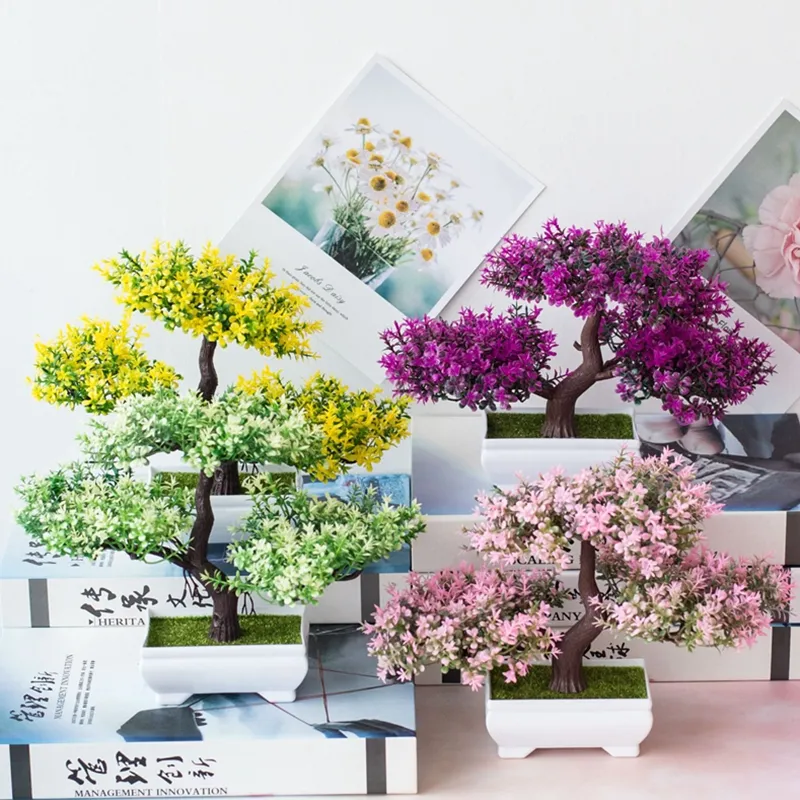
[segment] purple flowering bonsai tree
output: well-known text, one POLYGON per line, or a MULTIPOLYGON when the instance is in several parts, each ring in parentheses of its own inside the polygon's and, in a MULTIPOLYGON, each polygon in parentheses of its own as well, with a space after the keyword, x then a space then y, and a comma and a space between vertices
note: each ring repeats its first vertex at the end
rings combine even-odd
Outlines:
MULTIPOLYGON (((390 587, 390 598, 367 627, 370 652, 377 657, 380 677, 406 681, 432 664, 461 671, 461 680, 476 690, 490 673, 493 697, 502 698, 579 694, 588 690, 583 658, 604 628, 650 642, 664 642, 686 647, 743 647, 768 632, 773 619, 784 619, 793 593, 788 570, 759 559, 737 559, 706 549, 701 531, 703 521, 722 509, 710 500, 711 485, 695 482, 693 466, 667 449, 661 455, 646 457, 624 451, 614 460, 569 477, 559 468, 507 490, 498 489, 478 497, 482 519, 469 531, 471 547, 486 560, 485 568, 446 569, 431 575, 411 574, 406 588, 390 587), (579 566, 578 588, 584 614, 566 631, 553 629, 551 610, 563 604, 564 590, 556 575, 572 562, 571 551, 577 551, 579 566), (553 566, 535 570, 515 568, 523 559, 553 566)), ((592 697, 606 697, 600 675, 611 668, 598 667, 592 697)))
POLYGON ((680 424, 719 419, 728 406, 741 403, 774 372, 770 348, 759 340, 742 335, 742 322, 731 322, 732 310, 721 283, 701 275, 708 253, 679 247, 663 237, 645 241, 622 224, 598 223, 594 229, 562 228, 556 220, 549 220, 536 238, 509 235, 488 258, 480 282, 504 292, 516 302, 503 313, 462 309, 454 322, 435 318, 407 319, 382 333, 385 350, 381 363, 397 394, 407 394, 421 402, 452 400, 464 408, 496 411, 538 396, 546 401, 543 438, 575 438, 575 412, 577 400, 597 382, 614 379, 621 399, 637 403, 656 397, 680 424), (570 370, 551 367, 557 346, 554 333, 539 326, 541 303, 568 307, 583 324, 579 339, 573 346, 580 354, 581 364, 570 370))

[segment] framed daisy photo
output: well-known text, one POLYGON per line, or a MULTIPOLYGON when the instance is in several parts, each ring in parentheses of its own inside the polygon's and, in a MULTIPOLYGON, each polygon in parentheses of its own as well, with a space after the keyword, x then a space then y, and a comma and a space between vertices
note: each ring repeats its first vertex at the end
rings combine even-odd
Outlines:
POLYGON ((325 341, 373 380, 381 382, 379 332, 402 318, 438 314, 545 186, 495 148, 386 59, 376 56, 371 60, 221 243, 224 249, 256 249, 269 256, 275 269, 297 284, 313 303, 309 315, 323 321, 325 341))

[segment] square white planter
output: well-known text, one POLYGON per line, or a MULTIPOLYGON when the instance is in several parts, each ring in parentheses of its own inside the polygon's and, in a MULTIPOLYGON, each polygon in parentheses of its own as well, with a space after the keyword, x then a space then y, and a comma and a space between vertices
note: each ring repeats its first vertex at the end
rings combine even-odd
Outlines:
MULTIPOLYGON (((647 699, 594 699, 492 700, 490 681, 486 681, 486 724, 488 733, 498 746, 498 755, 502 758, 524 758, 538 748, 601 748, 614 757, 635 757, 639 755, 639 747, 652 728, 653 719, 649 680, 647 684, 647 699)), ((629 659, 622 661, 611 659, 592 661, 592 666, 638 666, 644 669, 645 663, 640 659, 629 659)))
MULTIPOLYGON (((481 464, 487 476, 494 484, 502 487, 517 484, 517 474, 533 479, 557 466, 563 467, 566 474, 571 475, 591 466, 612 460, 624 446, 631 451, 638 449, 638 439, 584 439, 580 438, 568 439, 520 438, 488 439, 485 427, 481 455, 481 464)), ((626 414, 632 417, 632 413, 625 410, 608 410, 578 409, 577 415, 590 413, 611 414, 626 414)))
POLYGON ((271 702, 285 703, 295 701, 296 691, 308 672, 307 646, 309 626, 303 606, 291 607, 277 607, 264 613, 301 616, 302 644, 252 645, 224 645, 165 647, 142 647, 140 659, 140 671, 145 683, 157 694, 160 705, 179 705, 194 694, 225 694, 254 693, 271 702))

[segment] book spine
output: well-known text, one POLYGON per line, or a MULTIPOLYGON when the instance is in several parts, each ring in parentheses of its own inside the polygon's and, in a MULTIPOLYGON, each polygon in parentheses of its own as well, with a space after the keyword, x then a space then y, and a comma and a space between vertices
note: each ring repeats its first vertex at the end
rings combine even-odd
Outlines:
MULTIPOLYGON (((175 577, 157 577, 150 580, 139 578, 90 578, 12 579, 0 581, 0 627, 12 628, 27 627, 39 628, 86 627, 98 628, 144 627, 151 608, 161 616, 200 616, 211 613, 212 606, 208 594, 200 584, 190 579, 175 577)), ((383 603, 382 585, 403 581, 403 573, 370 573, 362 574, 352 580, 337 582, 328 587, 317 604, 308 606, 307 615, 310 623, 329 624, 362 623, 370 618, 376 605, 383 603)), ((261 596, 245 594, 240 599, 240 614, 270 613, 270 606, 261 596)))
POLYGON ((390 738, 334 738, 220 742, 137 742, 12 745, 0 747, 0 797, 12 800, 57 800, 64 798, 127 798, 222 797, 280 795, 321 795, 412 794, 417 792, 416 737, 390 738), (304 764, 313 764, 315 769, 303 769, 304 764))

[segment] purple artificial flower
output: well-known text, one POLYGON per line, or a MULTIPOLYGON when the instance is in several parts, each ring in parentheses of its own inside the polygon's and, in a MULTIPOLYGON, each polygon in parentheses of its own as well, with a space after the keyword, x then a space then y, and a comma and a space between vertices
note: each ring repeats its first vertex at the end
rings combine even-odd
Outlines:
POLYGON ((405 320, 381 334, 387 351, 380 361, 398 394, 409 394, 419 401, 426 402, 446 399, 458 402, 460 406, 475 409, 509 408, 511 403, 522 401, 543 386, 542 374, 554 352, 555 335, 538 326, 539 310, 519 311, 512 308, 497 316, 490 307, 481 313, 462 308, 458 320, 451 322, 427 317, 405 320))
POLYGON ((702 276, 709 253, 678 247, 664 237, 645 242, 641 234, 629 231, 624 224, 597 223, 593 229, 562 228, 556 220, 549 220, 538 237, 507 236, 488 258, 480 282, 502 291, 520 304, 495 317, 489 308, 481 315, 464 308, 454 323, 435 319, 407 320, 381 335, 387 348, 381 362, 397 391, 423 402, 451 399, 468 408, 504 408, 537 394, 549 400, 569 394, 572 400, 599 380, 617 378, 617 393, 624 399, 638 403, 654 396, 683 425, 700 418, 719 418, 728 406, 739 404, 774 373, 771 348, 759 340, 743 336, 741 323, 730 321, 732 310, 721 283, 702 276), (555 335, 538 327, 539 308, 526 308, 543 302, 568 308, 584 323, 581 370, 548 374, 555 348, 555 335))

